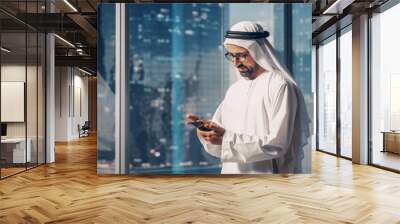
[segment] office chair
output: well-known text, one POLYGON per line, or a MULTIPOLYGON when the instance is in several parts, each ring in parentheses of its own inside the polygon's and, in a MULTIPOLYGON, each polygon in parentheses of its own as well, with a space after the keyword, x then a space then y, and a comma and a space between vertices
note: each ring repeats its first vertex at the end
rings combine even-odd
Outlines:
POLYGON ((85 123, 80 127, 79 123, 78 126, 79 134, 79 138, 82 137, 87 137, 89 134, 90 124, 89 126, 89 121, 85 121, 85 123))

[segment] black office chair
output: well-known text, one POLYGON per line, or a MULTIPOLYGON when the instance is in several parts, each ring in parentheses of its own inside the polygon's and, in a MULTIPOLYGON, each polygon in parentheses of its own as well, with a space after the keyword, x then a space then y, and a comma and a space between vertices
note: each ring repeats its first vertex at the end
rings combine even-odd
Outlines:
POLYGON ((83 124, 80 128, 80 126, 78 123, 79 138, 82 137, 87 137, 89 134, 90 124, 89 126, 89 121, 85 121, 84 126, 83 124))

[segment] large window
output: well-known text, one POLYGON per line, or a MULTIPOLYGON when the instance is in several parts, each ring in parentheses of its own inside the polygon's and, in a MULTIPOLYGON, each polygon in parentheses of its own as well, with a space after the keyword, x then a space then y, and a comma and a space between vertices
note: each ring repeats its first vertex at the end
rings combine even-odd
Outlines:
POLYGON ((317 61, 318 67, 317 76, 317 100, 318 98, 317 109, 317 149, 326 152, 332 153, 341 157, 352 158, 352 66, 352 26, 350 25, 341 30, 337 34, 330 37, 321 43, 317 49, 317 61))
POLYGON ((337 143, 336 140, 336 132, 336 97, 337 93, 336 88, 337 75, 336 70, 336 36, 333 36, 320 45, 318 49, 318 97, 318 106, 317 110, 318 116, 318 135, 317 144, 318 149, 328 152, 336 154, 337 143))
POLYGON ((400 38, 400 34, 396 28, 400 19, 400 3, 382 13, 374 15, 371 20, 372 26, 372 32, 371 65, 372 69, 371 78, 371 109, 370 113, 371 119, 372 155, 372 163, 378 165, 393 169, 400 170, 400 105, 399 101, 400 91, 400 64, 398 60, 398 55, 400 51, 400 46, 398 42, 400 38))
POLYGON ((340 154, 345 157, 352 158, 352 37, 351 26, 344 29, 340 38, 340 90, 340 154))

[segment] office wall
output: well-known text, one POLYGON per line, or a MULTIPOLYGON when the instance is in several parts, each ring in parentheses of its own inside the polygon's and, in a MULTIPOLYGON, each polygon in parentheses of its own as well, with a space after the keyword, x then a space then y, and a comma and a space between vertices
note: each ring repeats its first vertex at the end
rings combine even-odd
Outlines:
POLYGON ((70 106, 68 102, 69 98, 68 92, 69 94, 69 84, 68 67, 56 67, 55 72, 55 86, 56 84, 55 93, 55 141, 64 141, 68 139, 68 127, 67 123, 69 115, 68 107, 70 106))
POLYGON ((56 84, 55 93, 55 141, 67 141, 78 138, 78 124, 83 125, 88 119, 88 77, 82 75, 84 74, 75 68, 69 67, 56 67, 55 76, 55 86, 56 84))

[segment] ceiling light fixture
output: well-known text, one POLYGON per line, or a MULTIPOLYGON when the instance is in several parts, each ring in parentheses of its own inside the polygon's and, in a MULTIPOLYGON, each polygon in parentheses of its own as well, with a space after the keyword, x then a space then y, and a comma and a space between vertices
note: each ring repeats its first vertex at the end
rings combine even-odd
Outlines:
POLYGON ((74 45, 70 42, 60 36, 56 34, 53 35, 65 43, 73 48, 76 48, 75 45, 74 45))
POLYGON ((68 5, 74 12, 78 12, 78 11, 68 0, 64 0, 64 3, 68 5))
POLYGON ((355 1, 353 0, 337 0, 327 8, 322 14, 326 15, 331 14, 342 14, 344 9, 350 5, 355 1))
POLYGON ((78 66, 78 70, 79 70, 84 73, 90 76, 94 75, 93 74, 79 67, 78 66))
POLYGON ((7 53, 10 53, 12 51, 4 47, 1 47, 1 51, 3 51, 7 53))

